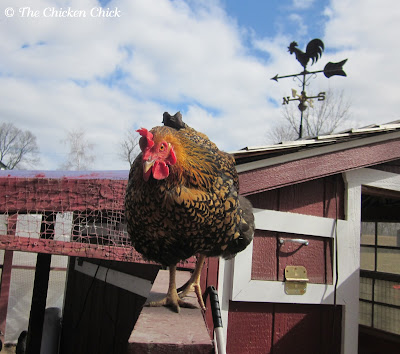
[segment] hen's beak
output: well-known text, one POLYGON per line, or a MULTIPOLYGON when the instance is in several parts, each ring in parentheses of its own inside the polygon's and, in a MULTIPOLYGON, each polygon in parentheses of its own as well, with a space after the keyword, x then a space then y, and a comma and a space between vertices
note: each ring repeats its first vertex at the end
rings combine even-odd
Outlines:
POLYGON ((155 162, 155 160, 148 160, 144 162, 143 167, 144 173, 147 173, 154 164, 155 162))

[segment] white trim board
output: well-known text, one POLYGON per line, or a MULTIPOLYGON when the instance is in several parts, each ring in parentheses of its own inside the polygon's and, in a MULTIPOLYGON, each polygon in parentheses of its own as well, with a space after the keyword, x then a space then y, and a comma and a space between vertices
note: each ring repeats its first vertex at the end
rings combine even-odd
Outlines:
POLYGON ((256 229, 261 230, 275 231, 296 234, 300 234, 312 236, 328 237, 330 238, 334 237, 336 221, 335 219, 306 215, 294 213, 254 208, 253 211, 254 212, 256 229))
POLYGON ((344 174, 345 180, 350 186, 357 186, 361 185, 378 188, 396 191, 400 191, 400 175, 398 174, 382 171, 369 168, 360 169, 349 171, 344 174))
MULTIPOLYGON (((279 281, 269 281, 255 280, 251 279, 252 260, 253 252, 253 242, 245 250, 240 253, 232 260, 233 266, 233 277, 231 301, 238 301, 262 302, 283 303, 323 304, 334 304, 334 296, 335 286, 327 284, 315 284, 311 283, 307 284, 307 290, 305 294, 300 296, 288 295, 284 292, 284 286, 285 282, 279 281)), ((345 304, 347 294, 343 287, 346 280, 346 276, 350 276, 354 271, 354 267, 343 267, 347 262, 349 258, 354 259, 355 253, 359 252, 349 241, 349 234, 354 233, 354 223, 346 221, 338 220, 338 243, 340 274, 338 281, 337 292, 337 304, 345 304)), ((333 276, 333 285, 336 281, 336 276, 334 271, 333 276)), ((333 270, 337 266, 334 258, 333 263, 333 270)), ((290 213, 282 213, 281 218, 290 213)), ((331 227, 332 232, 331 237, 333 238, 335 234, 331 227)))
POLYGON ((111 269, 106 268, 95 264, 83 261, 82 265, 78 265, 78 259, 76 259, 75 266, 75 270, 79 272, 87 275, 93 278, 96 273, 96 279, 103 281, 107 283, 123 289, 141 296, 147 298, 149 294, 152 287, 151 281, 134 276, 111 269))

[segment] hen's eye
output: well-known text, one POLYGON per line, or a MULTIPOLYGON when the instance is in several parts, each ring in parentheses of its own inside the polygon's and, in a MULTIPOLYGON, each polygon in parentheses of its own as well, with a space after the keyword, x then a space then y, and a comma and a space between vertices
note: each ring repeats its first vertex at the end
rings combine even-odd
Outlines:
POLYGON ((166 145, 162 144, 159 149, 159 151, 164 151, 165 150, 165 146, 166 145))

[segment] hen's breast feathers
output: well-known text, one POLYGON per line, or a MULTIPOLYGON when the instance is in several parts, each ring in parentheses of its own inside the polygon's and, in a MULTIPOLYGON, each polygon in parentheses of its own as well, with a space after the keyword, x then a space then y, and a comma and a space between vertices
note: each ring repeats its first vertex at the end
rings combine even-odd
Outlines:
MULTIPOLYGON (((167 127, 156 127, 151 131, 154 135, 161 134, 174 148, 177 159, 177 164, 170 166, 170 176, 162 181, 151 180, 143 183, 141 164, 135 162, 132 168, 127 193, 132 193, 127 198, 127 211, 131 220, 129 228, 136 248, 147 257, 165 264, 170 264, 189 257, 196 253, 202 253, 209 256, 219 256, 230 257, 245 248, 251 240, 255 224, 252 220, 251 205, 246 199, 238 196, 238 178, 232 156, 221 151, 204 135, 189 127, 177 131, 167 127)), ((141 162, 141 156, 137 159, 141 162)))

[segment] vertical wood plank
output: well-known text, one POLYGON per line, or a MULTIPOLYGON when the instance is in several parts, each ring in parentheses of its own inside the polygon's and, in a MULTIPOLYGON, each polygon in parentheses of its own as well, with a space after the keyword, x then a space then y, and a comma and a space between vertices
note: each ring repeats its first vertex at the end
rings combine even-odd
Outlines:
POLYGON ((341 348, 342 306, 325 306, 321 305, 323 306, 319 306, 320 312, 320 354, 340 354, 341 348))
POLYGON ((395 173, 400 174, 400 160, 396 160, 373 166, 370 168, 377 169, 383 171, 395 173))
POLYGON ((13 251, 5 250, 2 271, 0 289, 0 327, 1 335, 0 333, 1 340, 4 344, 4 339, 6 328, 6 324, 8 304, 10 288, 11 280, 11 276, 13 255, 13 251))
POLYGON ((272 232, 260 230, 256 230, 253 243, 253 250, 252 273, 251 278, 257 280, 277 280, 277 241, 277 232, 272 232))
POLYGON ((323 217, 324 203, 323 199, 324 191, 324 184, 323 179, 319 179, 311 181, 292 185, 280 189, 279 198, 279 210, 296 213, 323 217))
POLYGON ((230 302, 229 309, 229 322, 227 337, 227 353, 232 354, 257 353, 271 353, 273 334, 273 304, 262 303, 230 302))
POLYGON ((341 322, 341 306, 319 305, 275 304, 264 303, 230 302, 227 353, 232 354, 252 353, 283 354, 291 353, 308 354, 312 353, 325 354, 340 354, 341 322))
POLYGON ((294 348, 296 353, 301 354, 317 353, 320 354, 340 354, 341 322, 341 310, 340 306, 336 307, 323 305, 306 305, 284 304, 276 304, 274 340, 273 343, 274 349, 273 354, 284 354, 293 352, 294 348))
POLYGON ((324 207, 323 216, 326 217, 335 219, 337 218, 343 220, 344 218, 344 183, 342 175, 333 175, 335 176, 325 177, 324 180, 324 207))
POLYGON ((326 239, 325 241, 324 239, 324 253, 325 265, 324 263, 325 271, 325 283, 329 284, 333 284, 333 252, 334 248, 333 244, 334 240, 330 239, 326 239))
MULTIPOLYGON (((219 257, 211 257, 206 259, 202 272, 201 279, 201 287, 203 294, 206 292, 209 286, 213 286, 218 289, 219 265, 219 257)), ((213 338, 214 334, 214 328, 210 300, 209 296, 206 296, 205 303, 206 308, 205 317, 207 328, 209 332, 210 337, 213 338)))
POLYGON ((247 197, 251 202, 254 208, 266 209, 273 210, 278 210, 279 206, 279 191, 280 190, 276 189, 275 190, 267 191, 255 194, 249 195, 247 197))
POLYGON ((299 306, 288 304, 276 304, 275 309, 275 328, 273 342, 274 354, 286 354, 291 352, 295 349, 296 354, 320 353, 319 348, 319 340, 316 338, 319 333, 319 313, 318 306, 306 305, 299 306))
MULTIPOLYGON (((0 337, 3 343, 6 329, 6 323, 9 297, 11 281, 12 264, 13 258, 13 251, 5 250, 4 255, 2 273, 1 277, 0 292, 0 337)), ((17 214, 13 214, 8 216, 7 221, 7 235, 15 236, 17 219, 18 215, 17 214)))

